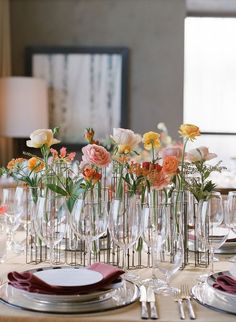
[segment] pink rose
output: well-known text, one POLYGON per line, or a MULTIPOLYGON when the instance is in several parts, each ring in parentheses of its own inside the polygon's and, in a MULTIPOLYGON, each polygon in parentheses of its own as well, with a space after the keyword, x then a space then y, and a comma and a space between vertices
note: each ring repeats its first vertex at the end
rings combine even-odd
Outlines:
POLYGON ((94 164, 95 165, 99 167, 106 167, 111 161, 110 153, 103 147, 95 144, 88 144, 88 145, 82 148, 82 154, 83 152, 82 160, 88 163, 94 164))

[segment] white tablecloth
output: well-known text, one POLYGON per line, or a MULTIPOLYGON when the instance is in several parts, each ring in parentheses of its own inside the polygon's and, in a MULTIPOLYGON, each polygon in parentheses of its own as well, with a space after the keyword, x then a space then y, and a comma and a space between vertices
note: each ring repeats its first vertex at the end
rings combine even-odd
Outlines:
MULTIPOLYGON (((128 322, 141 320, 140 315, 140 306, 139 301, 124 308, 106 312, 100 313, 82 315, 76 314, 71 315, 61 314, 48 314, 28 311, 15 308, 0 302, 0 322, 11 322, 15 321, 18 322, 37 321, 48 322, 61 321, 65 322, 70 321, 82 321, 86 322, 93 321, 101 322, 108 321, 117 322, 124 321, 128 322)), ((165 322, 180 321, 177 306, 172 297, 158 295, 157 298, 159 315, 160 317, 159 322, 165 322)), ((193 301, 193 305, 197 316, 197 321, 212 322, 228 322, 236 320, 236 316, 225 313, 215 311, 207 308, 193 301)), ((192 264, 187 266, 184 270, 177 273, 172 280, 172 284, 177 286, 183 283, 194 284, 197 276, 203 273, 205 269, 199 268, 195 268, 192 264)), ((25 256, 14 256, 8 259, 6 263, 0 265, 0 275, 5 280, 8 272, 14 270, 22 271, 36 266, 34 265, 25 264, 25 256)), ((223 261, 215 263, 215 270, 217 271, 228 270, 232 264, 226 261, 223 261)), ((150 269, 143 269, 138 271, 142 278, 150 277, 150 269)), ((45 263, 38 266, 49 266, 45 263)), ((187 315, 185 321, 190 321, 187 315)))

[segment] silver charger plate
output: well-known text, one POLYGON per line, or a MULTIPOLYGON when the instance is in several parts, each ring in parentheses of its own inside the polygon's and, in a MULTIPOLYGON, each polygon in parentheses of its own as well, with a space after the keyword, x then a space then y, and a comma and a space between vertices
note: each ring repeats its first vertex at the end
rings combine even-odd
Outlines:
POLYGON ((202 283, 194 286, 193 285, 192 291, 192 295, 193 297, 196 301, 204 306, 217 311, 220 311, 236 315, 236 302, 234 298, 230 298, 215 291, 215 289, 207 284, 208 283, 202 283))
POLYGON ((123 281, 122 285, 120 287, 100 296, 93 300, 87 301, 82 301, 76 300, 76 294, 74 300, 67 300, 53 301, 49 298, 48 300, 43 300, 34 296, 30 296, 30 292, 23 292, 28 293, 27 296, 22 296, 22 292, 11 286, 6 283, 0 287, 0 300, 10 305, 23 309, 40 312, 49 313, 53 313, 80 314, 100 312, 120 308, 131 304, 135 302, 139 297, 139 290, 137 286, 131 282, 127 281, 123 281))

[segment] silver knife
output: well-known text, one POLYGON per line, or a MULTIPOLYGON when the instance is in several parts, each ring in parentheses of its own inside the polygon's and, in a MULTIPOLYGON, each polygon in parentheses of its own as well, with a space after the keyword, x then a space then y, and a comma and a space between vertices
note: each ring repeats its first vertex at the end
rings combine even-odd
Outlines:
POLYGON ((150 304, 150 309, 151 309, 150 311, 151 319, 156 319, 160 318, 158 316, 156 305, 156 301, 154 292, 152 287, 149 286, 147 290, 147 302, 151 303, 150 304))
POLYGON ((140 294, 141 310, 141 318, 144 319, 148 319, 147 301, 147 298, 146 289, 144 285, 141 285, 139 289, 140 289, 140 294))

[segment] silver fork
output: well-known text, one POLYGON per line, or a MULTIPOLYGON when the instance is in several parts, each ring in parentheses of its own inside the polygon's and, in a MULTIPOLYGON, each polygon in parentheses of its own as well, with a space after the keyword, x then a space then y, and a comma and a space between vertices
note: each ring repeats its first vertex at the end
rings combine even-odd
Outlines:
POLYGON ((188 308, 190 319, 194 320, 195 319, 196 319, 195 313, 193 309, 192 302, 191 304, 191 299, 189 287, 187 284, 183 284, 182 286, 181 284, 181 296, 183 300, 187 300, 186 301, 188 308))
POLYGON ((175 296, 174 300, 178 303, 178 307, 180 316, 180 319, 183 320, 185 319, 185 313, 184 311, 182 298, 179 289, 176 293, 175 291, 175 296))

